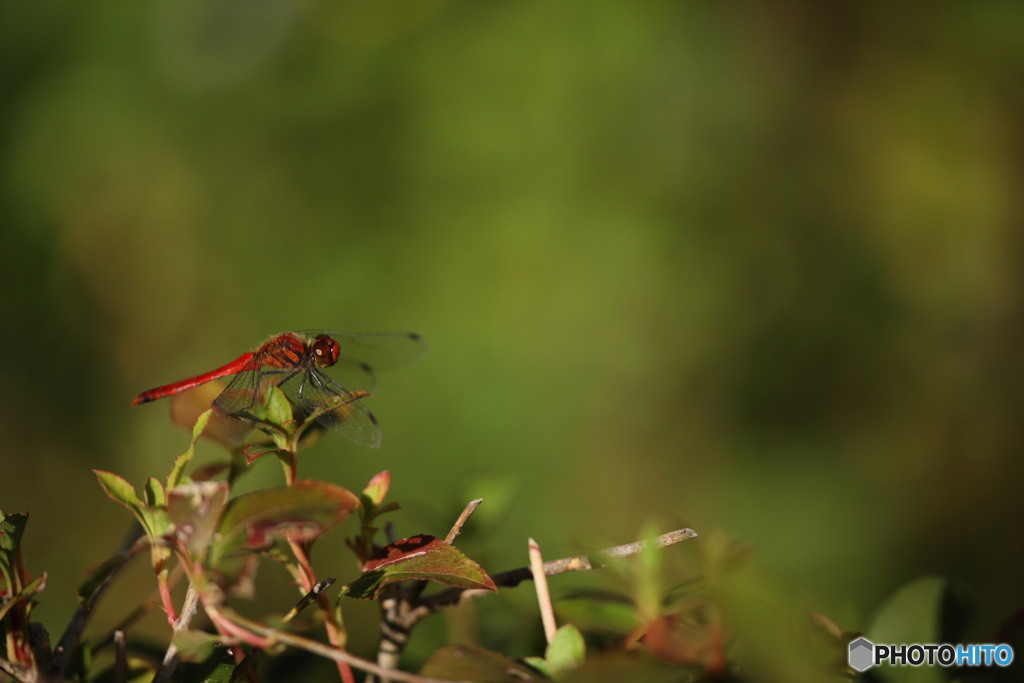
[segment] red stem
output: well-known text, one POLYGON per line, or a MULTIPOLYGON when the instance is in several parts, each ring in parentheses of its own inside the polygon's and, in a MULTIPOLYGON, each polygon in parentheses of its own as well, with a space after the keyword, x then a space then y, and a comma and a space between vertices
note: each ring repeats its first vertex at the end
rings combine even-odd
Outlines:
MULTIPOLYGON (((304 593, 311 591, 317 582, 316 576, 303 544, 293 538, 289 537, 288 541, 302 574, 302 588, 304 593)), ((335 621, 334 614, 329 601, 325 595, 321 593, 317 598, 318 605, 325 611, 325 628, 329 642, 333 646, 342 650, 346 649, 342 643, 342 630, 335 621)), ((355 683, 354 675, 349 664, 336 659, 340 677, 344 683, 355 683)))
POLYGON ((158 575, 158 584, 161 601, 166 614, 169 625, 173 628, 177 620, 176 611, 173 600, 168 579, 169 573, 165 568, 158 575))

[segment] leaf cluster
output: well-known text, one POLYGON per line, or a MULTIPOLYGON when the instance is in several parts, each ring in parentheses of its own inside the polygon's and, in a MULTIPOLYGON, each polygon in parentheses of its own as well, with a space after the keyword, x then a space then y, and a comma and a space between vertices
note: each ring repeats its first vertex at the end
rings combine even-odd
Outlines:
MULTIPOLYGON (((296 419, 286 398, 271 385, 253 420, 264 440, 246 444, 225 440, 231 426, 216 423, 225 418, 207 410, 194 422, 191 441, 164 478, 148 477, 137 487, 114 472, 95 471, 101 489, 130 513, 139 529, 116 554, 87 573, 78 590, 80 609, 53 650, 44 629, 29 620, 36 598, 45 586, 46 574, 32 576, 21 557, 28 514, 0 515, 0 621, 7 646, 0 671, 17 680, 169 680, 177 666, 179 680, 258 680, 259 661, 291 647, 335 662, 342 681, 354 681, 353 668, 396 680, 520 681, 525 680, 595 681, 638 680, 661 681, 754 680, 771 671, 774 680, 841 681, 849 677, 844 648, 857 633, 840 629, 830 618, 814 614, 799 628, 773 585, 754 570, 750 551, 722 537, 709 537, 694 553, 695 566, 685 580, 667 569, 654 540, 543 564, 545 575, 607 567, 619 588, 563 596, 556 605, 562 622, 541 655, 519 659, 466 642, 437 649, 415 676, 393 669, 415 624, 436 612, 533 577, 527 568, 492 575, 452 543, 479 500, 471 503, 446 537, 422 533, 392 540, 382 518, 401 508, 387 499, 392 477, 383 470, 356 493, 338 484, 298 478, 299 449, 314 435, 316 414, 296 419), (146 607, 135 609, 112 635, 88 639, 82 636, 90 615, 127 562, 147 551, 170 632, 163 656, 123 636, 146 607), (381 664, 360 659, 347 651, 348 631, 344 616, 347 598, 378 602, 385 631, 379 661, 385 658, 388 643, 394 660, 381 664), (264 561, 282 565, 298 590, 295 604, 257 620, 240 615, 234 604, 254 596, 256 571, 264 561), (352 517, 359 523, 345 538, 361 573, 330 598, 336 579, 317 576, 310 561, 317 541, 352 517), (283 465, 283 485, 236 495, 235 483, 253 461, 270 453, 283 465), (197 445, 204 435, 229 447, 229 459, 211 466, 192 467, 197 445), (96 671, 96 655, 117 642, 114 669, 96 671), (176 605, 172 591, 182 581, 188 586, 184 604, 176 605), (323 629, 319 640, 308 636, 315 629, 323 629), (441 586, 433 594, 424 593, 430 584, 441 586)), ((941 635, 935 624, 948 623, 953 594, 942 581, 924 581, 898 593, 880 613, 873 630, 892 639, 930 640, 941 635)))

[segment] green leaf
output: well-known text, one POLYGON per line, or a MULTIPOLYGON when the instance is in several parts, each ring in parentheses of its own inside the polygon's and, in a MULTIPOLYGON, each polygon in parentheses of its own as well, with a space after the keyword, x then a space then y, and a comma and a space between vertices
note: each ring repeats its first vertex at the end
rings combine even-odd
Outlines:
MULTIPOLYGON (((962 596, 952 589, 947 579, 940 577, 933 576, 920 578, 905 585, 887 599, 877 613, 866 635, 872 641, 878 643, 924 643, 961 642, 965 634, 969 615, 971 610, 962 596)), ((887 667, 877 668, 877 674, 885 680, 902 683, 928 683, 946 680, 945 671, 939 667, 887 667)))
POLYGON ((269 545, 273 538, 287 536, 305 541, 313 540, 349 515, 359 505, 356 496, 343 487, 319 481, 300 481, 291 486, 258 491, 238 497, 229 504, 218 528, 218 537, 211 560, 213 566, 232 548, 260 549, 269 545))
POLYGON ((534 671, 500 653, 469 645, 455 645, 441 648, 432 655, 419 671, 420 675, 428 677, 455 680, 494 683, 508 683, 527 680, 540 680, 534 671))
POLYGON ((266 421, 274 425, 279 426, 283 425, 293 419, 292 406, 283 393, 276 385, 271 384, 267 386, 265 397, 265 401, 266 421))
POLYGON ((347 587, 346 596, 363 599, 376 599, 385 586, 396 582, 412 580, 429 580, 464 588, 479 589, 497 592, 497 588, 489 575, 475 562, 463 554, 459 549, 441 540, 428 535, 420 535, 401 540, 386 547, 380 556, 367 562, 364 566, 362 575, 347 587))
POLYGON ((0 551, 7 553, 12 553, 16 551, 20 544, 29 517, 28 513, 13 513, 2 517, 0 521, 0 551))
POLYGON ((401 506, 398 502, 393 501, 389 501, 377 507, 374 512, 374 517, 378 517, 386 513, 402 509, 401 506))
POLYGON ((148 477, 143 484, 143 492, 146 504, 152 507, 166 507, 167 498, 166 497, 166 492, 162 483, 154 477, 148 477))
POLYGON ((188 449, 177 458, 167 480, 167 490, 180 486, 185 469, 194 456, 195 448, 212 414, 213 410, 212 408, 202 413, 198 418, 193 428, 191 441, 188 449))
POLYGON ((47 575, 45 572, 28 584, 20 593, 19 597, 24 598, 30 598, 45 589, 47 575))
POLYGON ((541 657, 531 656, 526 656, 522 661, 541 674, 546 678, 553 679, 556 677, 556 673, 547 660, 541 657))
POLYGON ((3 585, 8 587, 8 591, 15 591, 20 583, 20 579, 17 573, 17 554, 28 518, 28 513, 14 513, 0 518, 0 574, 3 580, 3 585))
POLYGON ((133 486, 125 479, 111 472, 99 470, 94 470, 100 484, 106 494, 113 500, 126 506, 139 518, 140 522, 144 522, 140 513, 144 504, 137 494, 133 486))
POLYGON ((173 525, 165 507, 144 507, 139 511, 144 521, 143 525, 150 537, 155 539, 169 535, 173 530, 173 525))
POLYGON ((170 531, 170 522, 160 501, 166 502, 166 494, 160 482, 154 478, 149 478, 144 485, 144 491, 147 501, 157 501, 153 504, 148 504, 139 497, 134 488, 128 481, 118 475, 106 471, 94 470, 101 486, 110 498, 125 505, 131 511, 142 525, 148 536, 153 539, 159 538, 170 531))
POLYGON ((19 603, 29 600, 45 588, 47 574, 44 573, 32 581, 16 594, 7 598, 0 606, 0 620, 2 620, 9 610, 19 603))
POLYGON ((578 629, 571 624, 566 624, 557 630, 546 650, 545 658, 555 675, 574 669, 583 664, 585 657, 585 643, 582 635, 578 629))
POLYGON ((192 448, 177 457, 170 473, 168 476, 166 488, 168 490, 172 489, 185 483, 189 483, 188 478, 184 476, 184 471, 188 464, 191 460, 193 455, 192 448))
POLYGON ((220 653, 216 653, 208 660, 200 665, 187 665, 182 668, 178 676, 181 683, 228 683, 245 680, 244 674, 237 677, 234 675, 238 667, 230 653, 229 647, 221 647, 220 653))
POLYGON ((625 597, 605 592, 587 591, 559 599, 558 612, 560 617, 575 624, 587 631, 599 630, 624 636, 640 624, 634 605, 625 597))

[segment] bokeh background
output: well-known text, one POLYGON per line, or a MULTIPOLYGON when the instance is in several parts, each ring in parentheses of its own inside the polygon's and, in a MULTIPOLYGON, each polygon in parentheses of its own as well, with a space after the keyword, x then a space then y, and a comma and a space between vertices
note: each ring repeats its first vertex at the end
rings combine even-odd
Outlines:
MULTIPOLYGON (((102 495, 90 470, 111 469, 135 481, 165 472, 187 442, 160 404, 128 409, 138 391, 220 365, 273 333, 289 329, 416 330, 431 344, 426 360, 386 375, 372 406, 384 425, 385 443, 378 453, 329 437, 305 454, 301 473, 359 488, 379 469, 391 470, 399 533, 443 533, 469 498, 485 497, 462 546, 494 570, 524 564, 527 535, 537 538, 551 558, 684 525, 748 543, 761 570, 848 629, 864 628, 883 597, 920 575, 946 575, 974 598, 979 641, 1021 604, 1024 279, 1024 13, 1016 2, 903 5, 781 2, 742 8, 671 2, 361 2, 269 0, 156 0, 132 3, 17 3, 0 10, 0 276, 3 284, 0 508, 32 513, 26 552, 31 568, 51 573, 37 616, 59 633, 81 572, 113 550, 127 527, 126 513, 102 495)), ((261 461, 245 485, 276 485, 280 471, 261 461)))

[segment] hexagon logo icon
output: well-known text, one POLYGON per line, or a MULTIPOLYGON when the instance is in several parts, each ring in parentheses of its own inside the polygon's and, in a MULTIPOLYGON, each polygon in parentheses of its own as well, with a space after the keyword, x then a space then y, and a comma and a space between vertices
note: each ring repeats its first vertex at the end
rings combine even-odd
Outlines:
POLYGON ((874 644, 862 636, 850 642, 848 649, 848 662, 849 666, 858 672, 863 672, 873 666, 874 654, 874 644))

